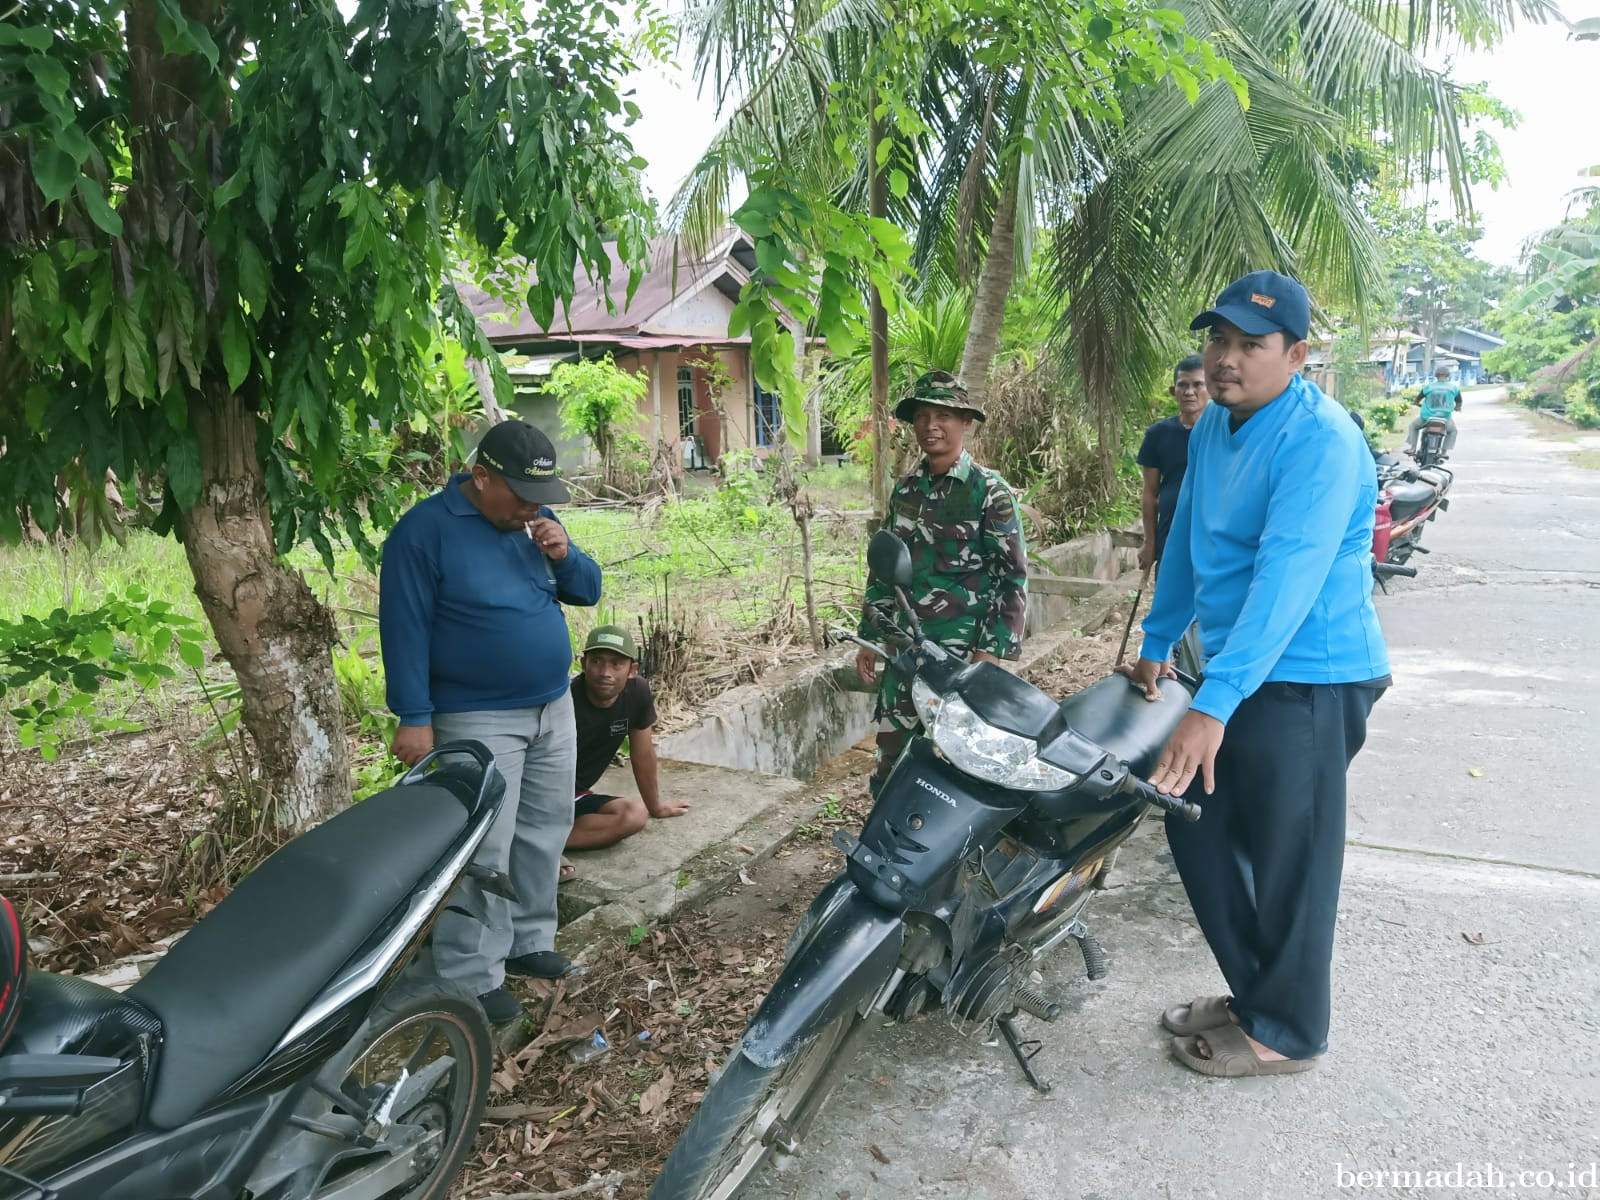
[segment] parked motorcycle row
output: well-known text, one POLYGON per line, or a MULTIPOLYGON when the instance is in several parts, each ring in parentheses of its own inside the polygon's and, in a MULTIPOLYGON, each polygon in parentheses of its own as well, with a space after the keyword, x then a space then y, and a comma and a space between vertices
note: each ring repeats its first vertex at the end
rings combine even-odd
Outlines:
POLYGON ((1423 428, 1414 464, 1408 466, 1391 452, 1377 456, 1378 492, 1372 548, 1375 580, 1382 587, 1386 579, 1398 576, 1415 577, 1417 570, 1411 563, 1412 556, 1430 553, 1421 541, 1426 526, 1449 508, 1449 493, 1454 481, 1454 471, 1443 465, 1444 421, 1431 421, 1423 428))

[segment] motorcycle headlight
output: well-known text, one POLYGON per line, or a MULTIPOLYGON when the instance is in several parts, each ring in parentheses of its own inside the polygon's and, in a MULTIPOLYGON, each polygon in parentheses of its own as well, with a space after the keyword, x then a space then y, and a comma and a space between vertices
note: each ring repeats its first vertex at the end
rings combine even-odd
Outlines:
POLYGON ((940 695, 919 680, 913 684, 913 699, 932 740, 951 763, 966 774, 996 785, 1020 790, 1041 791, 1058 790, 1076 783, 1079 776, 1040 760, 1036 741, 1001 729, 983 720, 958 694, 940 695))
POLYGON ((913 679, 911 692, 914 706, 925 727, 931 728, 944 698, 922 679, 913 679))

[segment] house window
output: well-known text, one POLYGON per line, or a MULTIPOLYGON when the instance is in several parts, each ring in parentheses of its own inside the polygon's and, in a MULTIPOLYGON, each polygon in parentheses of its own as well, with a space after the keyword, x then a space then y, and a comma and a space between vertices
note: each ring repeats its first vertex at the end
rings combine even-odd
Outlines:
POLYGON ((680 437, 694 436, 697 411, 692 368, 681 366, 677 370, 677 396, 680 437))
POLYGON ((754 428, 756 445, 760 447, 772 447, 778 444, 782 426, 781 411, 778 396, 761 388, 758 383, 754 388, 754 428))

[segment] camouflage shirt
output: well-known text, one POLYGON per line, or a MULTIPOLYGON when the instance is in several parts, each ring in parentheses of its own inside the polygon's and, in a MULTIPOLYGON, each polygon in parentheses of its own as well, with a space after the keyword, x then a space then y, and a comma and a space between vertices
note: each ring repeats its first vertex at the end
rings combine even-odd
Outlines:
MULTIPOLYGON (((976 464, 965 450, 947 474, 931 475, 926 461, 897 484, 891 496, 889 528, 907 542, 913 563, 913 582, 908 593, 927 637, 962 655, 978 649, 1005 660, 1019 657, 1026 612, 1026 550, 1013 494, 1000 474, 976 464)), ((886 672, 880 699, 883 713, 915 716, 895 677, 886 672)), ((892 598, 892 589, 887 584, 873 583, 866 588, 867 604, 892 598)), ((868 640, 881 641, 882 636, 864 613, 857 632, 868 640)))

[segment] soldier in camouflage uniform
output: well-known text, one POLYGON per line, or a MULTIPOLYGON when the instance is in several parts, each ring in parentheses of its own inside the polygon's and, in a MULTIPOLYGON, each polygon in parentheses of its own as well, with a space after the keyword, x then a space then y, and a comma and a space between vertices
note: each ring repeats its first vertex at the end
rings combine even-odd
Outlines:
MULTIPOLYGON (((897 483, 890 500, 889 528, 909 545, 914 581, 907 592, 927 637, 975 662, 1018 658, 1026 613, 1026 551, 1013 494, 1001 475, 975 463, 963 446, 974 422, 985 418, 968 400, 964 387, 948 372, 925 373, 895 409, 895 417, 912 425, 924 457, 917 469, 897 483)), ((908 738, 921 728, 907 684, 886 670, 879 689, 876 768, 870 785, 875 796, 908 738)), ((875 683, 877 657, 864 647, 857 653, 857 670, 866 683, 875 683)), ((873 583, 867 589, 866 604, 891 599, 893 590, 887 584, 873 583)), ((879 642, 883 637, 864 612, 858 631, 863 638, 879 642)))

